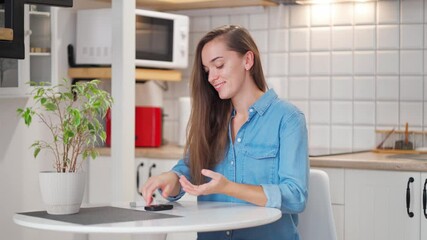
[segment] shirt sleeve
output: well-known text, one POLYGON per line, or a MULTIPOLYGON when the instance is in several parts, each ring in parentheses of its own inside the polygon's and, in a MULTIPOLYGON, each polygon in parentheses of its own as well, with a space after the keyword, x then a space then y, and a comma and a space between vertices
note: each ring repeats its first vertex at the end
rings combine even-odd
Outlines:
POLYGON ((263 190, 267 198, 266 207, 280 208, 283 213, 301 213, 305 208, 308 192, 309 159, 308 158, 308 144, 306 124, 304 115, 300 112, 295 112, 286 120, 282 122, 280 129, 280 135, 279 166, 278 172, 279 178, 279 184, 262 184, 263 190))
MULTIPOLYGON (((188 179, 192 179, 190 177, 190 172, 188 164, 188 159, 186 156, 186 158, 179 160, 177 164, 173 167, 171 171, 178 175, 179 178, 182 174, 183 175, 188 179)), ((176 201, 180 199, 185 193, 181 187, 179 195, 168 197, 167 200, 170 201, 176 201)))

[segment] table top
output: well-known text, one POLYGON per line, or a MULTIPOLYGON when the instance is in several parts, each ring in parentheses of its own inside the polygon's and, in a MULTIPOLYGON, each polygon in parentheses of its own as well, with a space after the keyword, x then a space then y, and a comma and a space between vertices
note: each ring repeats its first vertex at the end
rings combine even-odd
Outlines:
MULTIPOLYGON (((273 208, 260 207, 247 204, 228 203, 220 202, 187 202, 184 201, 171 203, 175 206, 172 210, 160 211, 159 213, 181 216, 181 217, 168 218, 152 220, 136 221, 102 224, 84 225, 76 224, 36 217, 29 216, 18 213, 14 215, 13 219, 16 224, 32 228, 47 230, 80 233, 135 233, 156 234, 178 232, 203 232, 238 229, 263 225, 273 222, 279 219, 282 215, 280 210, 273 208)), ((128 203, 117 203, 110 206, 145 211, 142 204, 138 204, 137 208, 131 208, 128 203)))

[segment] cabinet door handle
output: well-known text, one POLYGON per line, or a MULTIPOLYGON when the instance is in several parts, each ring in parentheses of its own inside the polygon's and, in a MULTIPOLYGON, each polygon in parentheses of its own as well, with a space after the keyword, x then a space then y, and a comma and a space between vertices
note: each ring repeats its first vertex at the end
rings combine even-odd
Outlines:
POLYGON ((152 168, 156 168, 156 164, 154 163, 150 166, 149 171, 149 175, 147 176, 151 177, 152 175, 152 168))
POLYGON ((139 183, 140 177, 139 172, 140 168, 144 166, 144 163, 141 162, 138 166, 137 168, 136 179, 136 183, 137 193, 142 196, 142 194, 139 190, 139 183))
POLYGON ((427 183, 427 179, 426 179, 424 184, 423 193, 423 210, 425 218, 427 219, 426 207, 427 201, 426 187, 427 183))
POLYGON ((410 191, 409 184, 413 182, 414 182, 414 178, 412 177, 410 177, 407 183, 406 194, 406 207, 408 216, 411 218, 415 215, 414 214, 413 212, 410 212, 410 191))
MULTIPOLYGON (((156 168, 156 164, 154 163, 150 166, 149 171, 148 177, 150 178, 152 175, 152 169, 155 168, 156 168)), ((156 198, 156 193, 153 193, 152 196, 154 198, 156 198)))

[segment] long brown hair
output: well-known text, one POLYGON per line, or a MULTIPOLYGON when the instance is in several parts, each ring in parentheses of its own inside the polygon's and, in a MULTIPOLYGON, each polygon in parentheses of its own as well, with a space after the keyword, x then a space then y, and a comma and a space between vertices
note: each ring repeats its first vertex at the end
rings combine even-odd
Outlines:
POLYGON ((231 25, 227 25, 215 29, 207 33, 199 42, 196 50, 195 57, 190 84, 190 89, 192 100, 192 108, 187 130, 188 131, 185 152, 189 158, 189 164, 192 182, 195 184, 201 184, 207 182, 201 173, 201 169, 211 169, 222 160, 227 149, 228 143, 228 124, 231 116, 232 108, 232 104, 230 99, 224 100, 220 99, 217 92, 208 81, 208 75, 203 69, 201 54, 203 47, 209 42, 216 38, 221 37, 229 50, 234 51, 243 55, 250 51, 254 53, 254 63, 250 71, 256 85, 260 90, 265 91, 267 87, 262 68, 258 48, 247 30, 239 26, 231 25))

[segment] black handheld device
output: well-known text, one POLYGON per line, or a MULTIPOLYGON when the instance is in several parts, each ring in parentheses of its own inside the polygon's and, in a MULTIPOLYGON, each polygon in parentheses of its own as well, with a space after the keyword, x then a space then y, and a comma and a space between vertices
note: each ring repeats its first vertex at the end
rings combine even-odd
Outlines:
POLYGON ((157 211, 168 210, 173 209, 173 205, 171 204, 155 204, 157 205, 152 205, 146 206, 143 208, 147 211, 157 211))

